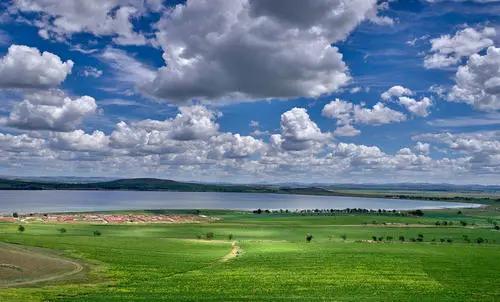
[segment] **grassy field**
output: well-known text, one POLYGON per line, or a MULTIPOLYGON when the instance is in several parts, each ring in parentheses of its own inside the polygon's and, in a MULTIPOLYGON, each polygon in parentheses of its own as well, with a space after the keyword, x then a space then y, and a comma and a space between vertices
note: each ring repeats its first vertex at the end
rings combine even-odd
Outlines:
POLYGON ((462 214, 457 214, 457 210, 426 211, 424 217, 406 217, 391 215, 363 215, 307 216, 280 214, 257 214, 237 212, 203 212, 223 219, 212 223, 156 225, 92 225, 82 224, 64 225, 67 231, 60 234, 61 225, 41 224, 27 224, 24 232, 18 232, 18 224, 0 223, 0 241, 55 250, 86 265, 86 274, 82 277, 0 289, 0 301, 149 301, 160 300, 183 301, 252 301, 256 300, 359 301, 500 301, 500 288, 497 283, 500 276, 500 231, 494 229, 494 223, 500 223, 500 211, 492 207, 485 209, 462 210, 462 214), (435 225, 436 221, 454 222, 452 226, 435 225), (309 244, 305 237, 309 233, 314 237, 309 244), (101 236, 93 235, 97 229, 101 236))

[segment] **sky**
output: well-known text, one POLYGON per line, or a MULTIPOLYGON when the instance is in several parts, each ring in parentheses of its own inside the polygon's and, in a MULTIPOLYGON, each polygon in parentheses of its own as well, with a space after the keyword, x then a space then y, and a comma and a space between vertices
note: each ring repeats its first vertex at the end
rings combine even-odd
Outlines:
POLYGON ((0 176, 154 177, 179 180, 242 183, 390 183, 401 182, 479 184, 500 184, 500 1, 377 0, 199 0, 177 1, 145 0, 13 0, 0 3, 0 176))

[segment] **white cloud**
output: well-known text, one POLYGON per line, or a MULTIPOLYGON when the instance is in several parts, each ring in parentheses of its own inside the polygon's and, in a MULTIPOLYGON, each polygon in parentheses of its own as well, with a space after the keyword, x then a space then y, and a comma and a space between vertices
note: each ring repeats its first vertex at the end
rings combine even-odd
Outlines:
POLYGON ((448 96, 448 100, 468 103, 478 110, 491 111, 500 109, 500 48, 492 46, 487 49, 486 55, 475 54, 470 57, 465 65, 459 67, 455 77, 456 82, 448 96))
POLYGON ((73 65, 73 61, 69 60, 64 62, 56 55, 49 52, 45 52, 41 53, 37 48, 20 45, 11 45, 6 55, 0 59, 0 87, 7 88, 46 88, 58 86, 71 72, 73 65))
POLYGON ((281 120, 280 124, 281 128, 281 134, 273 134, 270 139, 273 145, 278 146, 285 150, 298 151, 309 149, 315 144, 313 143, 324 141, 328 136, 328 134, 322 133, 318 126, 310 118, 306 109, 295 107, 281 115, 281 120))
POLYGON ((73 100, 68 97, 58 98, 51 94, 48 99, 42 99, 34 97, 30 99, 26 99, 15 105, 6 120, 6 125, 22 129, 35 130, 70 131, 75 129, 81 123, 83 118, 95 113, 97 108, 94 98, 87 96, 83 96, 73 100))
POLYGON ((373 125, 378 125, 391 123, 396 122, 401 122, 406 120, 406 116, 402 113, 386 107, 383 103, 379 102, 372 107, 374 108, 364 108, 358 105, 354 107, 354 119, 356 123, 359 123, 373 125))
POLYGON ((414 150, 419 153, 425 154, 429 154, 430 150, 430 144, 427 143, 417 142, 415 146, 414 145, 414 150))
POLYGON ((432 105, 432 101, 427 97, 424 97, 419 101, 409 97, 401 96, 403 97, 399 97, 399 103, 404 106, 407 110, 417 116, 424 117, 428 116, 430 112, 429 113, 429 109, 432 105))
POLYGON ((473 28, 466 28, 457 32, 454 36, 446 35, 430 40, 432 46, 429 54, 424 58, 424 66, 427 68, 442 68, 458 64, 462 59, 478 52, 494 44, 492 38, 496 36, 496 32, 494 28, 490 27, 486 27, 481 30, 477 30, 473 28))
POLYGON ((381 98, 386 101, 390 100, 393 97, 409 96, 413 95, 413 91, 400 85, 397 85, 392 87, 383 93, 381 94, 381 98))
POLYGON ((46 39, 53 38, 59 40, 69 39, 73 34, 80 33, 88 33, 98 36, 112 36, 115 43, 123 45, 143 45, 148 42, 146 37, 141 33, 135 32, 132 20, 141 16, 149 10, 158 9, 158 4, 150 5, 154 1, 114 0, 109 0, 105 1, 97 0, 73 1, 43 0, 14 0, 12 4, 12 9, 20 13, 36 13, 38 18, 32 23, 39 28, 39 35, 46 39))
POLYGON ((84 151, 103 152, 107 150, 109 146, 109 138, 101 131, 96 130, 91 134, 87 134, 82 130, 78 129, 71 132, 62 132, 54 134, 51 140, 51 144, 54 148, 59 150, 76 151, 84 151))
POLYGON ((102 76, 103 72, 103 71, 91 66, 85 66, 81 72, 80 74, 85 77, 89 77, 98 78, 102 76))
POLYGON ((351 125, 355 123, 361 124, 378 125, 399 122, 406 120, 406 116, 402 113, 389 108, 382 103, 379 102, 371 108, 366 108, 360 105, 355 105, 349 102, 344 101, 337 98, 324 106, 322 113, 323 116, 337 120, 336 124, 339 126, 334 133, 338 136, 353 136, 357 135, 361 132, 351 125))
POLYGON ((158 24, 157 40, 164 51, 163 57, 166 63, 165 67, 159 69, 153 82, 143 87, 143 91, 157 97, 176 103, 181 103, 192 99, 215 100, 235 98, 250 100, 276 98, 290 98, 302 96, 313 97, 332 92, 345 85, 350 78, 347 68, 338 49, 330 44, 343 40, 363 20, 376 16, 377 8, 375 0, 362 0, 346 1, 342 0, 296 1, 286 3, 269 1, 227 0, 207 1, 189 0, 184 4, 180 4, 165 14, 158 24))

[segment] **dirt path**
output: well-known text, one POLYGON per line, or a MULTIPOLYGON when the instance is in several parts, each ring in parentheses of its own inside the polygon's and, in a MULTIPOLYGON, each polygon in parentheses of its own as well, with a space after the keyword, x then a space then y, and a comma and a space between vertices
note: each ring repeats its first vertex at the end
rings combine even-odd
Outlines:
POLYGON ((237 245, 237 241, 233 241, 231 251, 223 257, 222 257, 220 261, 223 262, 225 262, 235 258, 241 255, 242 251, 241 247, 237 245))
POLYGON ((5 288, 9 287, 22 286, 30 285, 39 283, 53 281, 66 278, 82 272, 84 268, 80 263, 71 260, 32 251, 29 250, 11 246, 12 245, 1 244, 0 248, 6 248, 10 253, 19 254, 19 256, 27 255, 59 262, 71 265, 74 268, 70 271, 65 272, 47 276, 44 276, 24 281, 14 281, 0 284, 0 288, 5 288))

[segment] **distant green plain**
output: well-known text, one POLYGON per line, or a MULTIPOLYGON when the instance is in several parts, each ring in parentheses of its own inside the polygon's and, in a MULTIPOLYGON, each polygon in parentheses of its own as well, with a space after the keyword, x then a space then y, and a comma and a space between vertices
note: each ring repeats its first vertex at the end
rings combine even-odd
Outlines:
POLYGON ((86 274, 77 278, 37 284, 26 287, 0 289, 0 301, 267 301, 496 301, 500 301, 500 231, 494 229, 494 223, 500 223, 500 212, 493 205, 486 209, 463 210, 462 215, 455 210, 425 211, 424 217, 404 217, 389 215, 304 216, 280 214, 256 214, 243 212, 203 211, 203 214, 220 217, 219 221, 200 224, 127 225, 105 225, 65 224, 66 234, 59 233, 60 224, 27 224, 24 233, 17 232, 18 225, 9 223, 0 224, 0 241, 61 251, 65 256, 86 264, 86 274), (239 256, 225 261, 221 260, 232 250, 233 242, 240 247, 239 256), (452 226, 435 226, 436 221, 454 221, 452 226), (216 236, 211 240, 203 240, 210 231, 216 236), (308 232, 314 236, 308 244, 305 237, 308 232), (423 242, 410 242, 420 235, 423 242), (93 236, 95 230, 101 231, 102 236, 93 236), (373 243, 372 236, 384 239, 373 243), (479 237, 489 242, 476 243, 479 237), (404 242, 399 240, 400 235, 406 237, 404 242), (461 226, 460 221, 467 222, 467 226, 461 226))

